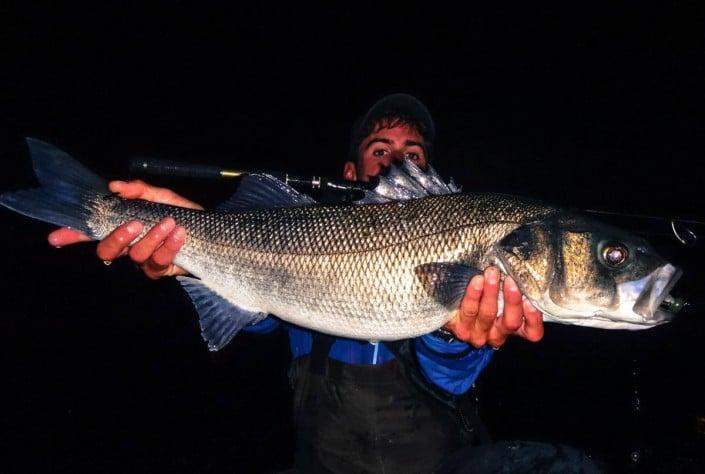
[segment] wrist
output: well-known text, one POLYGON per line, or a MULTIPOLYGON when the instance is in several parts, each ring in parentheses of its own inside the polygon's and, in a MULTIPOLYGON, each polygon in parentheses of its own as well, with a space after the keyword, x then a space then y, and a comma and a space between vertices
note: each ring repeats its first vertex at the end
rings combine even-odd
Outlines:
POLYGON ((442 327, 431 333, 434 336, 448 343, 452 343, 458 340, 454 334, 446 329, 442 327))

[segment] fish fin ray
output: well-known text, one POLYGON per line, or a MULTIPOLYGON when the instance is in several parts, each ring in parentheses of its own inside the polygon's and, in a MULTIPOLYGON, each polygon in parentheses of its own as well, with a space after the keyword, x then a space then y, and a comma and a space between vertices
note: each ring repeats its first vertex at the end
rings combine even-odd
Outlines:
POLYGON ((415 267, 414 272, 428 294, 445 307, 449 309, 457 309, 465 293, 468 284, 471 278, 476 275, 483 272, 475 267, 458 263, 438 262, 432 262, 419 265, 415 267))
POLYGON ((192 277, 176 276, 177 279, 189 296, 199 316, 199 323, 203 339, 207 342, 209 350, 214 351, 222 349, 245 326, 257 323, 266 317, 265 313, 246 310, 235 305, 213 291, 198 279, 192 277))
POLYGON ((460 192, 460 188, 456 186, 451 177, 448 184, 444 183, 430 163, 425 171, 420 168, 406 157, 399 165, 392 164, 386 174, 378 176, 377 186, 370 190, 366 190, 364 196, 354 204, 371 204, 419 198, 436 195, 442 195, 460 192))
POLYGON ((37 139, 27 137, 26 139, 34 171, 42 187, 3 193, 0 197, 0 204, 23 215, 57 225, 75 229, 95 238, 87 224, 92 211, 91 203, 100 196, 110 194, 106 181, 85 167, 65 152, 49 144, 37 139))
POLYGON ((385 177, 395 186, 400 187, 408 191, 411 198, 419 198, 427 196, 429 193, 416 179, 407 172, 405 168, 392 164, 385 177))
POLYGON ((431 165, 427 165, 427 170, 425 171, 420 168, 413 162, 406 158, 401 162, 401 167, 406 174, 421 187, 422 187, 427 195, 438 195, 447 194, 454 192, 450 185, 446 185, 438 175, 431 165))
POLYGON ((265 174, 251 174, 244 177, 240 183, 236 192, 227 200, 215 208, 220 211, 236 211, 278 207, 293 207, 311 204, 317 204, 315 200, 309 196, 300 192, 273 176, 265 174))

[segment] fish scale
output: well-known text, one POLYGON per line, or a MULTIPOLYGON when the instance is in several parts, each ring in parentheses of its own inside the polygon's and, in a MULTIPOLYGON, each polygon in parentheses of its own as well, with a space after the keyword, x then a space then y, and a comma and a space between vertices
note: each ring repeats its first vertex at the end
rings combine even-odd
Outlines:
POLYGON ((237 307, 274 314, 287 321, 339 336, 377 340, 398 339, 420 335, 442 326, 453 313, 429 295, 414 273, 416 266, 431 262, 457 262, 480 268, 486 266, 491 245, 522 224, 543 218, 556 211, 552 208, 499 195, 453 194, 390 203, 355 206, 302 206, 223 213, 185 209, 150 202, 109 197, 97 201, 98 209, 88 222, 98 238, 102 238, 114 228, 132 219, 143 221, 146 230, 168 215, 187 229, 188 236, 175 261, 237 307))

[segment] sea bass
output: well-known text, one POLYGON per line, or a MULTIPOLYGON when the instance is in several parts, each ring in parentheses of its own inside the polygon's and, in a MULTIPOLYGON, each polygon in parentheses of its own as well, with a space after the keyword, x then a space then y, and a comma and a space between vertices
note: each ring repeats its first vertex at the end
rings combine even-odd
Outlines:
POLYGON ((271 314, 296 325, 337 336, 374 341, 398 340, 426 334, 444 325, 455 315, 469 280, 490 264, 513 278, 524 295, 543 313, 545 321, 610 329, 644 329, 669 321, 674 315, 660 307, 682 272, 659 256, 644 239, 576 213, 531 200, 496 194, 460 193, 454 185, 444 185, 434 172, 424 173, 409 162, 395 168, 357 205, 322 205, 269 175, 251 175, 243 179, 235 195, 215 211, 199 211, 138 200, 125 200, 110 193, 106 182, 59 149, 30 137, 27 141, 40 188, 1 194, 1 205, 30 217, 79 230, 94 239, 102 239, 120 224, 137 219, 148 229, 168 215, 187 229, 188 236, 174 262, 192 275, 178 278, 197 309, 203 336, 212 351, 224 347, 240 329, 271 314))

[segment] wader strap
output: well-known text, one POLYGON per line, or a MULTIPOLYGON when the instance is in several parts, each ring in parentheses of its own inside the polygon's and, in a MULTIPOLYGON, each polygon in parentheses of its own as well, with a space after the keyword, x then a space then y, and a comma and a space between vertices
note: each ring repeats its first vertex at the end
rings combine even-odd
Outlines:
POLYGON ((310 354, 310 363, 309 370, 316 375, 324 375, 326 363, 330 350, 334 341, 334 337, 329 335, 316 332, 312 332, 313 336, 311 353, 310 354))
POLYGON ((397 341, 385 341, 384 343, 394 355, 401 365, 403 373, 423 392, 456 413, 462 426, 465 431, 474 435, 479 443, 490 443, 491 439, 486 428, 479 418, 478 404, 474 397, 470 395, 470 390, 461 395, 453 395, 430 383, 423 374, 412 346, 413 341, 409 339, 397 341))

